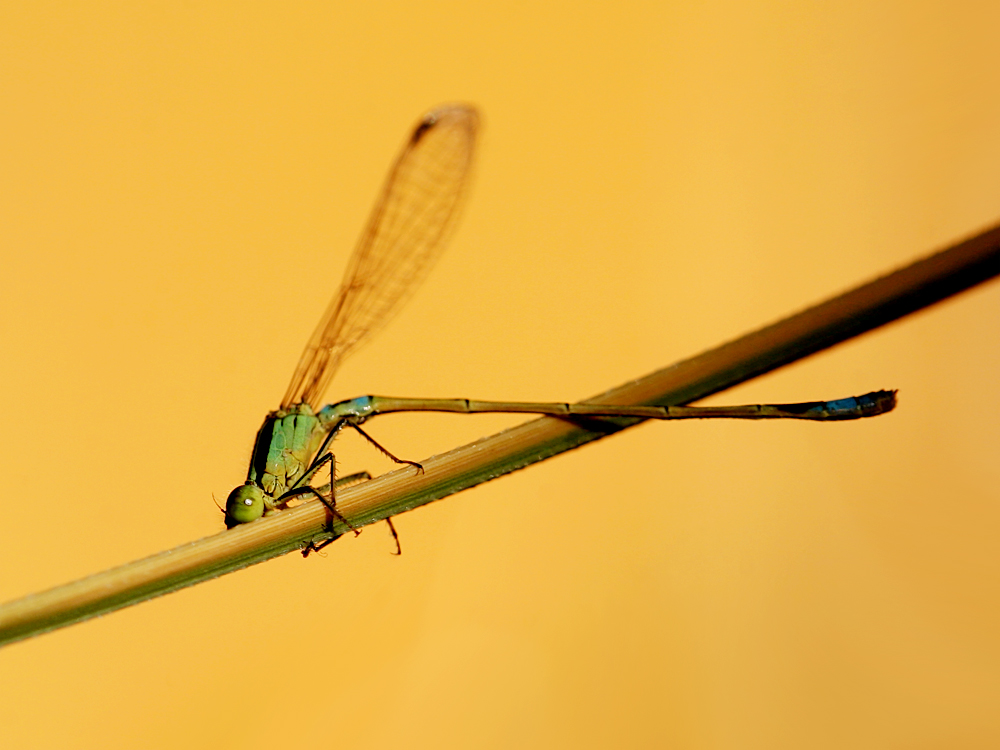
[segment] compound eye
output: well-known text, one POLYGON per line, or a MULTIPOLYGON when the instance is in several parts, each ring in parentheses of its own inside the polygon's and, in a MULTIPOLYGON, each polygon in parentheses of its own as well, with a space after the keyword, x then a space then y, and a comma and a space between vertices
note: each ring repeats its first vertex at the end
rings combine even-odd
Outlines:
POLYGON ((255 520, 263 515, 265 508, 263 493, 260 487, 251 483, 247 483, 238 487, 232 491, 227 499, 225 515, 225 519, 227 528, 232 528, 237 525, 255 520))

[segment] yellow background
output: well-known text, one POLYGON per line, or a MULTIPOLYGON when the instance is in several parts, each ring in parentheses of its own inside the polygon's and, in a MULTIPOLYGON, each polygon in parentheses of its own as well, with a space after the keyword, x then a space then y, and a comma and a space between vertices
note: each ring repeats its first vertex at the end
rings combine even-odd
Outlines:
MULTIPOLYGON (((0 601, 16 598, 219 531, 222 517, 213 504, 243 479, 253 434, 283 393, 302 346, 331 295, 390 162, 417 116, 442 100, 476 102, 485 122, 473 192, 463 222, 431 279, 389 328, 339 372, 330 400, 366 394, 574 401, 694 354, 921 256, 1000 219, 1000 12, 996 3, 420 3, 7 3, 0 12, 0 383, 4 509, 0 531, 0 601)), ((395 747, 985 748, 1000 745, 1000 533, 1000 286, 993 283, 714 399, 714 403, 807 400, 899 387, 898 412, 862 423, 652 423, 396 519, 405 555, 395 558, 384 525, 335 544, 324 559, 292 556, 0 651, 0 745, 7 747, 395 747)), ((518 418, 396 415, 372 422, 370 431, 398 454, 417 460, 518 422, 518 418)), ((346 438, 339 449, 343 470, 387 468, 373 451, 346 438)))

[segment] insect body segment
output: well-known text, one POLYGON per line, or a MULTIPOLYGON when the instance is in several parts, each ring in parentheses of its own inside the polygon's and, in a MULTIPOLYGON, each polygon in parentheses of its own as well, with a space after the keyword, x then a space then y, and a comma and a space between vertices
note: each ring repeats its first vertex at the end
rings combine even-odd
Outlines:
POLYGON ((363 396, 324 406, 317 415, 321 421, 328 424, 341 419, 349 419, 356 424, 360 424, 364 419, 377 413, 376 401, 380 398, 375 396, 363 396))
POLYGON ((290 409, 280 410, 269 414, 257 435, 246 483, 234 489, 227 500, 226 522, 228 528, 253 520, 284 505, 283 497, 298 486, 306 476, 315 455, 327 433, 327 429, 308 404, 299 404, 290 409))
POLYGON ((259 432, 248 475, 248 481, 256 483, 271 497, 278 497, 295 486, 305 473, 325 434, 325 430, 308 404, 298 404, 290 409, 277 411, 269 415, 259 432))
POLYGON ((225 514, 225 520, 227 528, 232 528, 237 525, 250 522, 259 518, 263 515, 266 509, 263 492, 256 484, 246 483, 232 491, 227 499, 225 514))

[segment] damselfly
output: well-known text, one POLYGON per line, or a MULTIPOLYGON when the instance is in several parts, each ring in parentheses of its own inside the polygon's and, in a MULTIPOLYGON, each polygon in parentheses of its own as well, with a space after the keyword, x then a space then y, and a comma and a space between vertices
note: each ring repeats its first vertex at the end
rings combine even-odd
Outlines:
POLYGON ((329 381, 344 358, 387 321, 422 280, 439 255, 456 220, 469 179, 478 124, 477 111, 468 105, 447 105, 431 111, 420 120, 393 165, 367 225, 350 260, 343 283, 321 319, 300 360, 279 409, 268 415, 256 438, 246 482, 228 496, 225 513, 227 528, 248 522, 285 507, 291 499, 309 494, 318 497, 330 512, 331 533, 333 517, 340 517, 335 505, 334 458, 329 448, 343 427, 352 427, 395 461, 420 468, 419 464, 397 458, 376 443, 359 425, 377 414, 402 411, 429 411, 467 413, 510 412, 550 415, 565 418, 635 417, 657 419, 712 418, 842 420, 876 416, 895 407, 894 391, 877 391, 862 396, 824 402, 708 407, 666 406, 614 406, 587 404, 502 402, 365 396, 320 407, 329 381), (325 465, 330 467, 330 487, 313 487, 312 480, 325 465))

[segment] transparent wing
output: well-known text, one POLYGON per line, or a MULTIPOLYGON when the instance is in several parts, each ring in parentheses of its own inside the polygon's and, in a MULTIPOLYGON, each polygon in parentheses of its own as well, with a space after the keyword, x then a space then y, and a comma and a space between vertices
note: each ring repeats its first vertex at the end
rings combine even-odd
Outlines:
POLYGON ((286 408, 303 401, 318 409, 331 378, 343 359, 393 316, 404 299, 418 286, 439 256, 457 216, 470 173, 478 120, 477 111, 468 105, 448 105, 429 112, 418 123, 391 170, 366 227, 351 258, 342 284, 320 321, 299 362, 281 405, 286 408))

